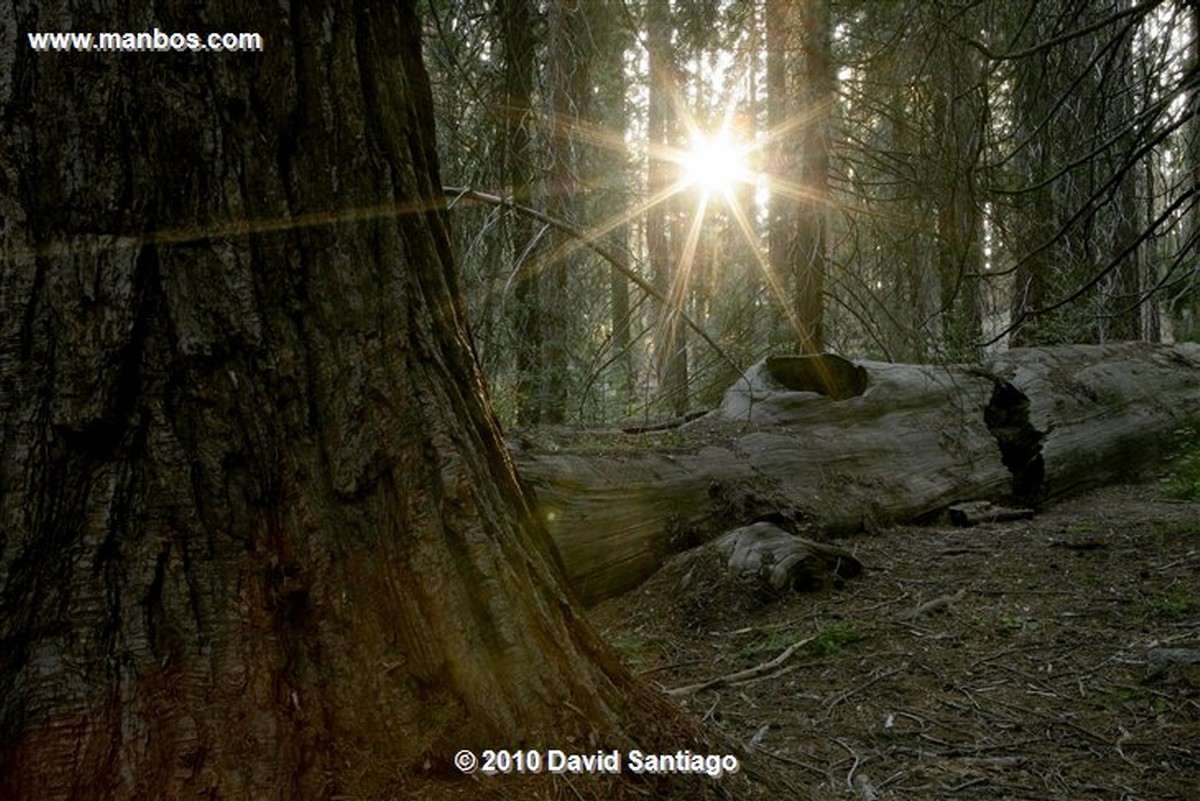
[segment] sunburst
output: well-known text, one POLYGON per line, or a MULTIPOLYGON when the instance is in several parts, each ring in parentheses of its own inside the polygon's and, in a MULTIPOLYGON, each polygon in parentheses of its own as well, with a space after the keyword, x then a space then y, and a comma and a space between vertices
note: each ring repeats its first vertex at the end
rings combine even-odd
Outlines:
MULTIPOLYGON (((801 342, 809 336, 771 266, 762 235, 762 207, 780 197, 832 206, 831 198, 779 172, 770 159, 780 142, 792 138, 799 131, 815 123, 826 108, 810 107, 771 129, 754 133, 749 125, 736 124, 738 100, 734 97, 721 105, 714 125, 701 122, 701 117, 712 120, 713 116, 695 113, 674 84, 667 89, 670 102, 687 144, 650 143, 644 153, 650 164, 672 164, 671 179, 650 187, 647 195, 627 208, 591 225, 541 255, 525 272, 529 276, 593 243, 600 244, 609 233, 644 216, 653 207, 669 202, 689 218, 681 230, 684 239, 674 251, 675 262, 665 297, 650 288, 644 279, 635 283, 666 304, 654 338, 667 335, 667 328, 684 322, 720 352, 699 324, 687 317, 683 309, 705 223, 712 213, 727 213, 752 255, 768 291, 801 342)), ((557 132, 624 155, 631 145, 624 134, 578 121, 557 132)), ((737 79, 721 82, 725 88, 741 84, 737 79)))
POLYGON ((747 157, 751 148, 734 141, 727 126, 712 134, 707 134, 697 131, 692 136, 691 147, 680 152, 677 158, 682 171, 682 179, 686 185, 696 187, 707 196, 719 195, 729 200, 737 186, 756 183, 757 175, 747 166, 747 157))

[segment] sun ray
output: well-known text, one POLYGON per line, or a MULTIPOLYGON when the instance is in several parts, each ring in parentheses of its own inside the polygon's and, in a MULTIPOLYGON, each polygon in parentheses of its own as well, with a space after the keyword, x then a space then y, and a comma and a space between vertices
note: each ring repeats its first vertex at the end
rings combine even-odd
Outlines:
POLYGON ((153 229, 129 234, 73 236, 70 240, 57 240, 35 245, 16 244, 1 251, 14 258, 55 257, 65 255, 90 254, 149 246, 193 244, 210 240, 229 239, 398 217, 432 211, 446 206, 446 201, 440 194, 432 198, 422 198, 364 206, 337 208, 277 217, 245 218, 214 222, 203 225, 153 229))
POLYGON ((739 229, 750 246, 769 292, 784 315, 788 324, 796 334, 798 341, 807 339, 808 335, 793 306, 789 303, 784 288, 778 283, 778 278, 770 268, 767 252, 758 244, 756 232, 740 204, 732 204, 730 208, 739 229))
POLYGON ((703 223, 707 209, 708 198, 701 198, 688 229, 684 244, 675 273, 676 280, 673 281, 671 299, 673 303, 681 304, 691 275, 703 223))
MULTIPOLYGON (((659 319, 655 329, 655 339, 664 342, 672 342, 676 340, 679 321, 679 314, 685 307, 686 293, 690 285, 692 272, 701 232, 709 200, 705 197, 700 199, 687 231, 683 248, 672 276, 672 281, 667 294, 667 311, 659 319)), ((663 351, 658 356, 659 367, 663 369, 673 354, 663 351)))
MULTIPOLYGON (((650 197, 622 212, 611 216, 606 220, 585 229, 590 241, 595 241, 622 225, 637 220, 649 209, 672 198, 686 188, 684 181, 676 181, 650 197)), ((567 258, 586 246, 585 242, 571 239, 562 243, 552 251, 537 260, 531 270, 541 270, 558 261, 567 258)))
POLYGON ((801 183, 783 179, 767 175, 767 188, 772 197, 777 195, 795 200, 831 204, 819 193, 815 192, 801 183))
MULTIPOLYGON (((823 106, 812 106, 792 115, 780 125, 752 134, 738 129, 738 104, 734 99, 714 106, 710 124, 703 124, 682 94, 680 86, 668 70, 666 93, 685 141, 681 143, 645 142, 633 149, 625 131, 617 132, 580 120, 555 119, 554 136, 584 142, 625 156, 631 152, 643 166, 648 162, 666 182, 666 186, 652 187, 649 195, 581 231, 584 237, 562 240, 522 269, 532 275, 588 246, 588 242, 599 243, 620 226, 642 219, 647 211, 684 194, 688 199, 677 208, 688 208, 689 223, 673 269, 657 334, 664 336, 683 311, 705 220, 713 214, 727 213, 756 264, 772 302, 800 342, 810 339, 779 275, 773 274, 763 236, 763 209, 774 198, 803 203, 818 209, 842 209, 827 193, 777 171, 777 164, 764 163, 777 145, 813 123, 829 110, 823 106), (756 189, 751 198, 738 190, 746 185, 756 189)), ((640 263, 637 247, 629 252, 630 266, 640 263)))

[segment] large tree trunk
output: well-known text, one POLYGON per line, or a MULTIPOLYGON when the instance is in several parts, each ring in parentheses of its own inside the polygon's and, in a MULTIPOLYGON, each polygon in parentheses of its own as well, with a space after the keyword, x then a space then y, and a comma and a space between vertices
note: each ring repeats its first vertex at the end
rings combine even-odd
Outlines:
POLYGON ((1200 349, 1190 344, 1170 347, 1133 344, 1012 350, 982 367, 941 367, 848 362, 832 357, 816 360, 782 357, 760 364, 727 393, 721 409, 681 429, 650 435, 588 434, 576 448, 560 440, 552 453, 526 444, 516 455, 522 473, 537 489, 540 508, 563 557, 571 582, 588 602, 629 590, 656 570, 668 556, 769 512, 819 531, 835 533, 931 515, 963 499, 991 499, 1035 506, 1042 500, 1133 475, 1144 465, 1154 464, 1182 424, 1200 425, 1200 349))
MULTIPOLYGON (((346 1, 286 16, 277 4, 241 4, 235 14, 207 8, 203 28, 262 32, 263 54, 37 54, 10 38, 0 99, 0 235, 4 239, 0 294, 0 796, 7 799, 395 797, 425 769, 444 775, 457 748, 580 743, 617 747, 625 733, 656 740, 637 720, 653 720, 672 750, 686 739, 660 726, 667 708, 630 679, 576 615, 545 532, 534 520, 499 438, 472 352, 440 204, 429 96, 412 5, 346 1)), ((90 4, 60 1, 15 18, 11 3, 0 14, 1 30, 185 28, 149 1, 111 7, 99 26, 90 4)))

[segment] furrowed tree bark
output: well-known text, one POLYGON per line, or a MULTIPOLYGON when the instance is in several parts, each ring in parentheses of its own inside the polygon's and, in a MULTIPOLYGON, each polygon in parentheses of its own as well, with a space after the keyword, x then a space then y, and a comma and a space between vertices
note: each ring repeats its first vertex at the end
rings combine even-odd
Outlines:
POLYGON ((530 479, 573 586, 589 602, 627 591, 652 574, 666 558, 767 513, 778 513, 810 531, 834 534, 927 517, 961 501, 979 499, 1033 506, 1047 499, 1137 475, 1139 470, 1156 464, 1182 425, 1200 425, 1200 348, 1194 345, 1159 346, 1134 344, 1021 349, 1006 352, 983 366, 923 366, 779 357, 756 366, 727 392, 722 407, 695 423, 653 436, 587 432, 578 448, 561 437, 552 453, 526 447, 515 454, 523 476, 530 479))
POLYGON ((450 755, 458 748, 567 746, 569 740, 615 748, 633 736, 675 748, 691 745, 670 708, 630 678, 580 619, 561 582, 561 567, 502 446, 473 353, 441 207, 430 104, 413 3, 345 2, 291 10, 270 4, 205 9, 197 19, 170 16, 149 1, 110 7, 101 19, 79 1, 0 8, 4 64, 0 89, 0 474, 0 798, 20 799, 397 797, 426 775, 454 774, 450 755), (265 37, 263 53, 36 54, 15 37, 36 30, 143 30, 253 30, 265 37))

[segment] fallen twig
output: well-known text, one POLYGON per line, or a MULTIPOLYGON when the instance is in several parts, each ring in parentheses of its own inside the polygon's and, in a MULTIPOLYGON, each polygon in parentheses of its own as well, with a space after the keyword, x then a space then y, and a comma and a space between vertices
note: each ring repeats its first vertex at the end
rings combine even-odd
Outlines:
POLYGON ((689 695, 704 690, 755 677, 768 672, 779 666, 793 655, 798 650, 816 639, 815 635, 801 640, 790 646, 777 656, 771 660, 751 668, 711 679, 695 684, 666 690, 668 694, 674 696, 689 695))
POLYGON ((764 755, 781 762, 803 768, 818 776, 826 779, 827 775, 825 770, 809 763, 792 757, 781 754, 760 745, 755 745, 753 750, 764 755))
POLYGON ((842 702, 853 695, 869 687, 882 679, 887 678, 901 672, 908 670, 908 664, 906 663, 899 667, 873 676, 867 681, 857 686, 844 691, 826 703, 824 711, 825 718, 828 719, 835 707, 842 702))
POLYGON ((966 588, 961 588, 956 593, 940 596, 919 605, 904 616, 904 619, 909 620, 915 619, 931 612, 942 610, 961 600, 965 597, 966 592, 966 588))
POLYGON ((854 789, 853 780, 854 774, 862 760, 859 754, 849 745, 844 740, 834 737, 832 740, 848 751, 853 759, 853 764, 847 774, 845 781, 848 788, 852 793, 854 789))

